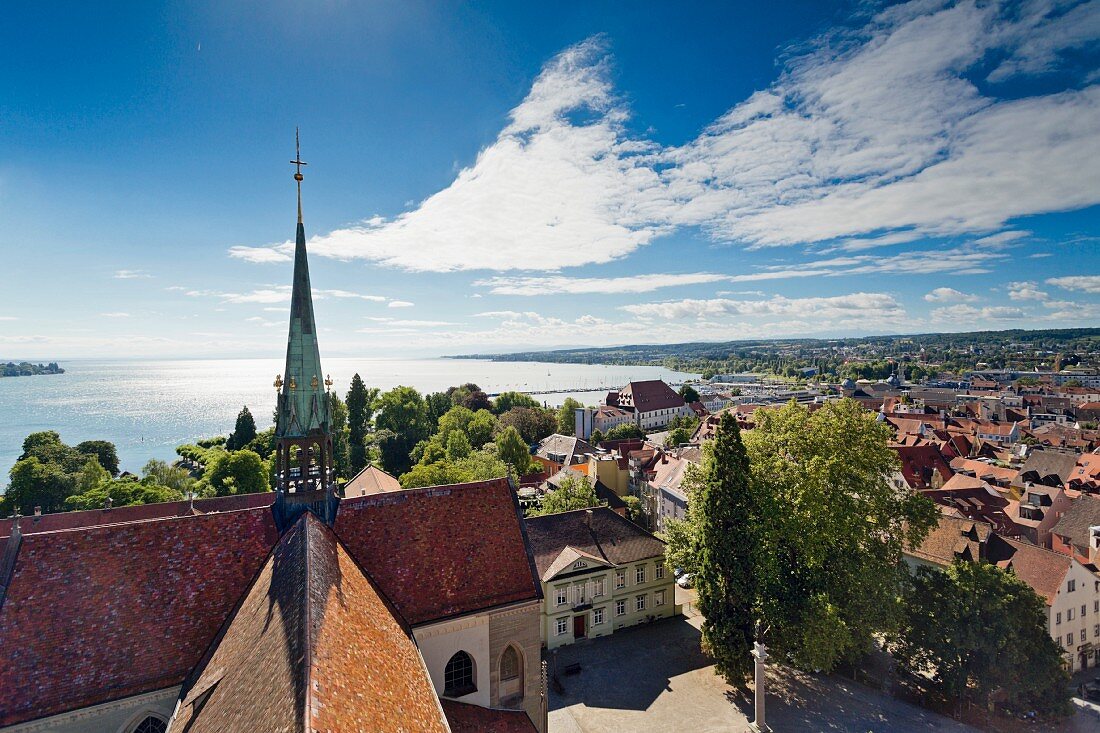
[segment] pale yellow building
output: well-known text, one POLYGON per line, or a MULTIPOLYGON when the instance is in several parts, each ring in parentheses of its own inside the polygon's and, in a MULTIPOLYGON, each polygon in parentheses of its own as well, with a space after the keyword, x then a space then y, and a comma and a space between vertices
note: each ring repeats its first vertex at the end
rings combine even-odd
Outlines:
POLYGON ((543 643, 549 650, 582 639, 606 636, 624 628, 677 615, 674 578, 664 559, 665 543, 628 520, 605 507, 527 518, 527 530, 543 592, 541 631, 543 643))

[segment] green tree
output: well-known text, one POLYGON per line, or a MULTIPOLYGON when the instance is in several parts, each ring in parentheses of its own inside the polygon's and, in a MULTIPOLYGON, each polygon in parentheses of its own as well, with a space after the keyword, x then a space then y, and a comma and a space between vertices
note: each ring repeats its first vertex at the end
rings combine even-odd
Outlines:
POLYGON ((234 429, 226 441, 226 446, 227 450, 232 451, 238 450, 245 447, 255 438, 257 433, 255 421, 247 406, 243 406, 237 417, 234 429))
MULTIPOLYGON (((399 478, 403 488, 442 485, 485 480, 507 476, 510 468, 495 454, 495 446, 489 445, 484 449, 472 452, 465 457, 456 461, 444 459, 428 463, 419 463, 399 478)), ((462 436, 460 432, 451 435, 462 436)))
POLYGON ((475 416, 474 412, 463 406, 457 404, 439 418, 436 433, 444 444, 446 440, 452 432, 459 431, 469 436, 470 425, 475 416))
POLYGON ((575 434, 575 409, 583 407, 580 402, 571 397, 565 399, 557 414, 557 429, 559 434, 571 436, 575 434))
POLYGON ((689 404, 700 400, 699 394, 695 388, 690 385, 686 384, 681 386, 678 392, 685 402, 689 404))
POLYGON ((109 498, 111 507, 158 503, 181 500, 184 496, 179 492, 152 482, 140 482, 132 478, 108 479, 93 489, 68 497, 65 501, 65 511, 72 511, 104 508, 109 498))
POLYGON ((425 399, 431 424, 434 430, 438 423, 439 419, 449 410, 454 406, 450 394, 443 392, 436 392, 426 395, 425 399))
POLYGON ((675 447, 683 444, 690 443, 694 431, 682 426, 670 430, 665 441, 665 446, 675 447))
POLYGON ((750 652, 755 634, 756 604, 759 593, 756 576, 762 560, 757 554, 759 531, 766 518, 751 478, 748 456, 736 420, 727 412, 722 418, 706 457, 700 491, 693 499, 699 503, 695 577, 699 611, 703 617, 702 640, 704 647, 715 660, 717 669, 727 680, 736 683, 747 678, 751 670, 750 652))
POLYGON ((120 470, 116 447, 112 442, 101 440, 91 440, 78 443, 74 450, 83 455, 94 455, 100 465, 104 469, 113 477, 118 477, 120 470))
POLYGON ((525 443, 533 444, 554 433, 557 427, 557 416, 553 411, 541 408, 513 407, 499 417, 498 422, 498 430, 501 431, 508 427, 513 427, 519 432, 525 443))
POLYGON ((465 434, 460 431, 452 431, 446 441, 445 459, 452 462, 456 462, 470 455, 472 451, 471 443, 465 434))
POLYGON ((645 439, 645 434, 640 427, 632 423, 625 423, 616 426, 608 430, 604 436, 604 440, 645 439))
POLYGON ((29 434, 23 443, 23 451, 18 460, 22 460, 33 457, 38 459, 41 463, 55 466, 61 471, 67 473, 75 473, 81 470, 86 460, 86 456, 61 441, 60 436, 56 431, 43 431, 29 434))
POLYGON ((143 476, 159 485, 174 491, 183 496, 194 488, 196 481, 185 468, 171 465, 162 460, 152 459, 145 464, 143 471, 143 476))
POLYGON ((586 478, 581 476, 569 475, 562 480, 558 488, 550 491, 542 497, 539 507, 529 512, 529 516, 539 516, 592 507, 596 507, 601 504, 594 487, 586 478))
POLYGON ((502 460, 513 468, 517 476, 523 476, 530 472, 531 461, 529 447, 515 427, 509 426, 500 432, 496 438, 497 454, 502 460))
POLYGON ((409 469, 411 462, 410 454, 416 444, 430 435, 431 427, 425 402, 418 391, 411 387, 400 386, 383 393, 377 400, 376 428, 380 431, 385 431, 379 442, 383 468, 394 475, 401 475, 409 469))
MULTIPOLYGON (((853 660, 871 647, 873 634, 895 630, 901 614, 897 591, 907 576, 900 557, 904 544, 918 545, 937 518, 935 506, 919 494, 897 491, 890 479, 896 467, 896 453, 888 446, 889 430, 851 399, 828 403, 813 413, 793 403, 779 410, 759 411, 755 429, 743 435, 751 479, 737 500, 706 499, 723 486, 715 480, 740 481, 739 474, 713 466, 738 454, 727 449, 719 456, 717 439, 704 449, 704 473, 696 485, 692 472, 685 478, 689 496, 687 526, 673 525, 669 532, 669 563, 703 578, 705 567, 732 553, 741 552, 727 579, 717 581, 719 590, 729 591, 732 585, 755 595, 715 618, 729 634, 704 634, 711 652, 735 676, 747 672, 745 629, 757 622, 768 630, 766 639, 775 654, 803 668, 831 670, 840 660, 853 660), (740 518, 749 525, 723 539, 721 527, 740 518), (742 573, 750 573, 753 585, 741 582, 742 573)), ((701 599, 711 591, 700 590, 700 611, 710 620, 701 599)), ((727 414, 719 428, 733 420, 727 414)))
POLYGON ((78 475, 76 491, 79 493, 85 493, 96 489, 102 484, 108 481, 111 477, 107 470, 102 467, 94 456, 89 456, 82 470, 78 475))
POLYGON ((874 634, 894 629, 900 617, 897 589, 907 575, 901 558, 904 544, 918 545, 938 518, 934 504, 915 492, 899 492, 890 480, 898 465, 895 451, 889 447, 890 429, 852 399, 829 402, 814 413, 792 402, 783 408, 754 415, 756 427, 745 435, 756 493, 769 506, 764 524, 768 529, 759 543, 773 563, 760 563, 758 575, 765 583, 760 605, 762 620, 770 630, 768 641, 774 650, 804 668, 830 670, 841 660, 853 660, 871 648, 874 634))
POLYGON ((4 496, 4 513, 10 513, 18 509, 21 513, 31 514, 37 506, 45 513, 62 511, 64 507, 64 499, 77 492, 77 482, 73 474, 67 473, 59 465, 41 461, 36 455, 16 461, 10 472, 10 484, 4 496))
POLYGON ((275 427, 273 426, 257 433, 256 437, 242 448, 255 452, 265 460, 269 458, 274 451, 275 445, 275 427))
POLYGON ((217 496, 265 492, 270 490, 269 472, 259 455, 249 450, 241 450, 236 452, 218 454, 208 466, 203 479, 213 490, 217 496))
POLYGON ((1046 714, 1065 714, 1070 711, 1068 688, 1069 676, 1063 666, 1061 649, 1048 634, 1046 603, 1025 582, 991 564, 958 561, 945 571, 921 567, 906 592, 904 618, 891 650, 901 669, 924 679, 930 672, 932 688, 961 705, 965 700, 985 706, 998 690, 1016 711, 1034 710, 1046 714))
POLYGON ((597 428, 593 430, 587 442, 593 446, 597 446, 606 439, 603 433, 597 428))
POLYGON ((353 475, 351 471, 350 446, 350 431, 348 425, 348 410, 344 402, 335 393, 329 392, 331 425, 333 440, 333 468, 337 478, 350 479, 353 475))
POLYGON ((483 409, 479 409, 474 415, 467 427, 467 434, 470 444, 475 448, 479 449, 491 440, 497 427, 497 419, 489 410, 483 409))
POLYGON ((369 430, 373 411, 379 392, 377 388, 367 388, 357 372, 352 378, 346 401, 348 413, 350 474, 355 475, 365 467, 368 459, 366 437, 369 430))
POLYGON ((501 392, 493 401, 493 412, 498 415, 502 415, 507 412, 517 407, 521 408, 536 409, 541 408, 541 404, 529 396, 515 391, 501 392))
POLYGON ((641 500, 638 496, 629 495, 622 497, 626 506, 627 514, 627 518, 631 521, 642 526, 644 519, 644 515, 641 500))

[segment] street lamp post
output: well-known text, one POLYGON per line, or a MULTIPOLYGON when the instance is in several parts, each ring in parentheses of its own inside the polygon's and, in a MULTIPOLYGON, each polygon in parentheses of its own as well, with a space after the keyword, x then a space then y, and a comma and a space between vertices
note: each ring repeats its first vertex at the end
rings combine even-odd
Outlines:
POLYGON ((765 716, 765 662, 768 658, 765 645, 759 642, 755 642, 752 652, 755 670, 755 681, 754 720, 749 729, 755 733, 767 733, 772 730, 767 726, 765 716))

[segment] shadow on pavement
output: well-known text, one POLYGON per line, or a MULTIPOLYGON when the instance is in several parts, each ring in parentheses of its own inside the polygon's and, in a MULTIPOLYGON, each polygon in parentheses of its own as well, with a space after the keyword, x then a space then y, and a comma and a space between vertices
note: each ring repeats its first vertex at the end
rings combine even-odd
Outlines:
POLYGON ((581 642, 544 653, 551 677, 557 672, 563 690, 560 695, 551 690, 550 711, 580 703, 594 707, 646 711, 658 696, 670 689, 669 683, 672 678, 711 665, 700 649, 700 631, 683 618, 677 617, 617 631, 613 635, 581 642), (580 672, 565 675, 565 670, 573 665, 580 665, 580 672))

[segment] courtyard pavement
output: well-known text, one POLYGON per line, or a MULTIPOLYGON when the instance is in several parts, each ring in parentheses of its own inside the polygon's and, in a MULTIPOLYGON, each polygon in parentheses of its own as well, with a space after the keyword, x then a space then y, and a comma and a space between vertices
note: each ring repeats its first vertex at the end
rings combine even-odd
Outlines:
MULTIPOLYGON (((732 688, 714 673, 713 667, 699 649, 698 616, 689 619, 676 618, 618 632, 611 636, 567 646, 545 654, 551 673, 574 663, 581 665, 579 673, 558 676, 564 688, 562 695, 551 691, 549 721, 550 733, 637 733, 683 731, 690 733, 741 733, 748 729, 752 705, 751 693, 732 688)), ((977 730, 836 676, 805 675, 782 669, 771 669, 766 720, 776 733, 965 733, 977 730)))

